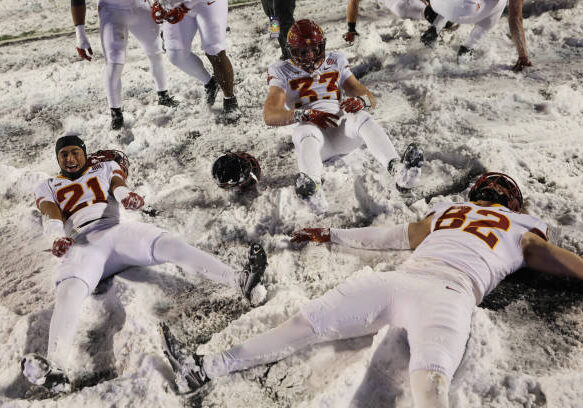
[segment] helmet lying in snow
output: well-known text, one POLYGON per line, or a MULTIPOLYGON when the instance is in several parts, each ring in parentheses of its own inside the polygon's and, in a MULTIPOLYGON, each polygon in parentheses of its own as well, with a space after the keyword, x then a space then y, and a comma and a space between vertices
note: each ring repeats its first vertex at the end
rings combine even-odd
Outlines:
POLYGON ((238 187, 242 190, 248 189, 259 182, 261 175, 261 169, 256 158, 251 155, 244 152, 229 152, 216 159, 212 167, 212 176, 218 186, 224 189, 230 189, 238 187))

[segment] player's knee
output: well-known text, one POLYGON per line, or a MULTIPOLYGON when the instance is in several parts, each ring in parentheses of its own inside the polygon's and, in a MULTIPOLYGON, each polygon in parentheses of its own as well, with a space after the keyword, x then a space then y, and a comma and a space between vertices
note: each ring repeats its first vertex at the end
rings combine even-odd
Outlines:
POLYGON ((369 121, 375 120, 372 117, 368 112, 362 110, 360 111, 359 111, 354 114, 354 118, 357 131, 366 123, 369 121))
POLYGON ((315 125, 307 124, 309 125, 302 125, 297 127, 292 136, 292 141, 296 148, 300 148, 303 143, 313 141, 321 145, 322 145, 324 141, 323 136, 321 132, 315 125))

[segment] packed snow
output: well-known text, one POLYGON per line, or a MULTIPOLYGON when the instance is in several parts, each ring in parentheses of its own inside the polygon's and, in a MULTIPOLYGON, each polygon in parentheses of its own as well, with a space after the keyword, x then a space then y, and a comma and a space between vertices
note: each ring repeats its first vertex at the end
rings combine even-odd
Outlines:
MULTIPOLYGON (((517 57, 504 15, 471 63, 457 65, 455 52, 472 27, 443 33, 435 50, 425 49, 418 39, 428 26, 424 21, 400 20, 369 0, 361 1, 357 44, 347 48, 341 36, 345 29, 346 1, 297 1, 295 18, 310 17, 323 26, 328 50, 342 51, 380 102, 374 116, 400 151, 413 140, 425 147, 426 159, 421 186, 411 195, 399 195, 389 174, 363 149, 325 165, 324 189, 330 210, 318 216, 296 198, 293 190, 296 162, 290 127, 270 128, 263 125, 262 109, 267 90, 265 70, 281 55, 276 41, 267 39, 268 20, 259 3, 233 9, 229 14, 228 53, 235 69, 236 93, 244 115, 236 126, 216 123, 220 102, 209 111, 204 105, 202 85, 167 63, 171 94, 182 102, 176 109, 158 106, 147 60, 135 40, 131 37, 123 77, 123 104, 126 127, 121 132, 109 130, 110 118, 103 86, 104 59, 96 29, 89 34, 96 56, 93 62, 80 61, 75 51, 72 30, 68 1, 2 0, 0 7, 0 38, 23 37, 0 44, 0 196, 0 288, 0 406, 5 407, 170 407, 187 405, 209 407, 412 407, 407 368, 409 350, 402 330, 385 327, 377 335, 313 346, 278 363, 216 379, 198 395, 176 395, 170 366, 164 358, 156 328, 159 321, 166 321, 177 336, 202 353, 218 351, 272 328, 297 312, 302 305, 352 276, 379 271, 389 273, 407 258, 407 252, 356 250, 324 245, 293 246, 287 234, 300 227, 391 225, 419 219, 432 203, 446 200, 463 201, 473 177, 485 170, 506 172, 517 180, 528 202, 528 211, 560 229, 561 245, 583 255, 583 7, 578 0, 527 0, 524 25, 533 67, 520 74, 510 70, 517 57), (74 378, 86 387, 69 395, 51 397, 25 381, 20 372, 20 357, 29 352, 45 353, 53 301, 55 257, 44 251, 51 244, 42 237, 41 219, 32 195, 36 184, 59 171, 54 155, 54 140, 68 132, 80 132, 90 151, 111 148, 125 150, 131 161, 129 184, 147 199, 149 213, 123 213, 123 218, 157 224, 239 269, 244 265, 249 242, 261 242, 270 256, 266 275, 267 303, 251 310, 236 293, 204 280, 188 281, 182 271, 171 265, 148 268, 132 268, 116 276, 86 301, 74 349, 74 378), (258 157, 264 174, 257 191, 242 195, 218 189, 210 175, 212 160, 228 149, 246 151, 258 157)), ((449 392, 452 407, 583 407, 583 285, 577 282, 540 276, 529 270, 507 279, 475 312, 467 351, 449 392)), ((97 27, 95 4, 88 2, 88 28, 97 27)), ((192 47, 201 56, 199 38, 192 47)))

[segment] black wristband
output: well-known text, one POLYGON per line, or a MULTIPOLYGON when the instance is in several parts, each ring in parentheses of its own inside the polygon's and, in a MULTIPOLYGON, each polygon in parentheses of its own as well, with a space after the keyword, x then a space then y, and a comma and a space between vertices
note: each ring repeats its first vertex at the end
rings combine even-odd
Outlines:
POLYGON ((356 32, 356 22, 348 22, 348 31, 351 32, 356 32))

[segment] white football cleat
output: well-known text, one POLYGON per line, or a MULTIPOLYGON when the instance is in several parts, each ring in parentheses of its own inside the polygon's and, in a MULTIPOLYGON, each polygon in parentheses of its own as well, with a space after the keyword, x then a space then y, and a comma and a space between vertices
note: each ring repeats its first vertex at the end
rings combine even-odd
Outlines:
POLYGON ((46 359, 36 353, 32 353, 24 356, 21 361, 21 365, 22 373, 27 380, 31 383, 45 388, 54 394, 67 393, 71 391, 71 384, 65 373, 60 369, 55 367, 46 359))

